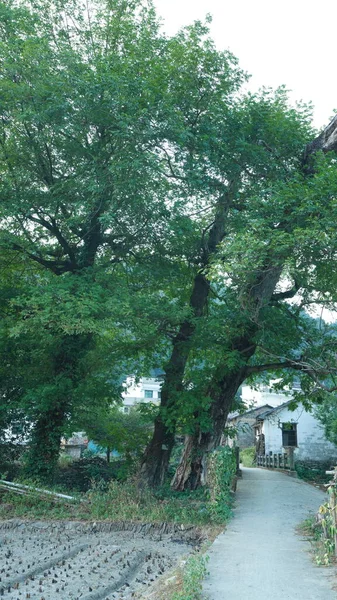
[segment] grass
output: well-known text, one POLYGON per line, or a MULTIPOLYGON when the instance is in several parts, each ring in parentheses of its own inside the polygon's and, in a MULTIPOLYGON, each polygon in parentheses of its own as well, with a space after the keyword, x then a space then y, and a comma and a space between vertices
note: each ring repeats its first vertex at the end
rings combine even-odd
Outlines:
POLYGON ((320 485, 324 485, 328 483, 332 476, 326 474, 327 467, 317 468, 312 468, 299 464, 295 464, 295 470, 299 478, 309 483, 320 485))
POLYGON ((209 557, 206 555, 193 555, 188 558, 181 573, 178 585, 179 589, 172 595, 172 600, 201 600, 202 596, 202 584, 203 580, 207 574, 207 564, 209 557))
POLYGON ((210 557, 205 553, 211 542, 207 542, 200 551, 192 554, 188 557, 181 561, 179 566, 166 573, 164 578, 159 579, 142 597, 142 600, 200 600, 203 598, 202 593, 202 584, 203 580, 207 574, 207 564, 210 557))
POLYGON ((311 544, 312 554, 314 562, 319 566, 330 566, 334 561, 334 553, 330 540, 325 539, 322 533, 322 524, 314 517, 309 517, 298 526, 297 531, 300 534, 308 538, 311 544))
MULTIPOLYGON (((35 519, 60 519, 99 520, 145 522, 168 522, 196 526, 211 525, 220 521, 214 516, 211 503, 206 490, 180 493, 172 491, 168 488, 162 488, 158 491, 154 492, 148 489, 140 489, 135 482, 123 482, 111 481, 107 488, 100 489, 100 484, 96 484, 90 491, 84 494, 75 494, 76 500, 72 502, 55 500, 37 493, 28 496, 5 492, 0 495, 0 519, 16 518, 35 519)), ((226 521, 225 516, 222 521, 226 521)))

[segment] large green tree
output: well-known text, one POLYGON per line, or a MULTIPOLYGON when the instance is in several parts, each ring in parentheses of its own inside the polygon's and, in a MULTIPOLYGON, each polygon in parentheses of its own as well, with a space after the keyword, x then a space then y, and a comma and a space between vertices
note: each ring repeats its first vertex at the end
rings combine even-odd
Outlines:
MULTIPOLYGON (((306 106, 294 111, 288 104, 286 92, 281 89, 274 92, 265 90, 255 95, 239 95, 234 89, 231 97, 215 96, 216 112, 208 99, 213 109, 200 114, 197 131, 192 130, 193 152, 187 166, 181 164, 181 157, 176 168, 171 161, 172 175, 177 174, 177 169, 186 168, 185 178, 200 171, 200 163, 204 164, 204 177, 216 193, 211 197, 206 184, 199 181, 199 189, 210 202, 204 215, 204 224, 191 273, 194 277, 190 293, 188 318, 182 321, 173 342, 172 356, 166 366, 166 376, 162 396, 162 410, 157 420, 153 439, 147 450, 142 469, 143 476, 151 486, 163 481, 174 439, 174 433, 183 399, 191 408, 194 404, 187 399, 198 395, 186 392, 185 373, 200 330, 210 329, 210 337, 216 336, 214 329, 222 326, 209 312, 212 303, 222 302, 225 307, 231 302, 232 306, 239 306, 237 284, 228 286, 223 278, 229 261, 236 265, 240 258, 228 252, 227 245, 240 244, 246 249, 248 236, 244 239, 244 232, 260 219, 260 227, 271 230, 278 214, 269 214, 265 207, 272 196, 300 172, 303 150, 311 134, 306 106), (211 270, 221 255, 219 270, 221 274, 213 286, 211 270)), ((231 348, 238 354, 245 353, 245 363, 254 352, 252 343, 257 327, 253 317, 269 300, 281 276, 286 249, 268 257, 267 246, 264 239, 258 248, 250 245, 250 260, 257 264, 255 273, 249 263, 250 279, 241 281, 241 295, 246 297, 246 316, 227 310, 223 327, 231 331, 224 343, 226 360, 231 348)), ((221 364, 216 370, 209 392, 204 389, 200 395, 209 399, 209 395, 234 397, 242 381, 243 372, 233 374, 232 382, 225 378, 226 364, 221 364)), ((213 421, 222 432, 221 419, 214 414, 213 421)), ((219 408, 215 411, 227 418, 224 410, 219 408)), ((205 349, 208 343, 206 334, 202 343, 205 349)), ((286 210, 283 203, 278 211, 286 210)), ((193 380, 189 385, 195 387, 193 380)))
MULTIPOLYGON (((79 398, 86 399, 83 386, 88 370, 88 360, 104 340, 112 361, 120 349, 119 360, 132 355, 142 362, 145 355, 169 353, 172 335, 189 312, 188 298, 203 250, 204 211, 221 212, 225 187, 210 173, 207 156, 203 157, 203 138, 207 144, 226 99, 230 100, 244 77, 231 53, 219 53, 205 36, 207 29, 198 23, 171 39, 160 36, 152 4, 141 0, 93 2, 84 8, 71 0, 51 2, 9 1, 1 5, 0 43, 2 106, 0 139, 1 199, 1 249, 17 254, 36 266, 36 274, 18 300, 16 322, 11 324, 11 334, 23 345, 25 336, 36 337, 38 351, 30 353, 38 371, 39 358, 43 365, 39 382, 28 385, 26 408, 34 425, 30 451, 30 468, 35 474, 50 477, 56 464, 60 436, 79 409, 79 398)), ((180 386, 169 375, 162 395, 180 386)))
POLYGON ((327 387, 324 381, 333 379, 329 386, 334 389, 333 381, 337 371, 335 355, 336 343, 334 327, 318 329, 302 311, 314 304, 318 307, 333 307, 335 302, 334 283, 337 238, 334 221, 337 175, 334 156, 312 156, 319 151, 330 152, 336 150, 335 137, 336 118, 324 132, 304 150, 298 171, 293 172, 290 178, 252 199, 250 210, 240 216, 242 223, 237 225, 234 237, 222 243, 212 271, 221 293, 215 310, 219 313, 217 324, 213 310, 213 327, 210 331, 210 345, 221 345, 215 359, 214 352, 200 392, 206 399, 206 416, 197 411, 192 415, 188 426, 194 431, 187 438, 184 454, 173 483, 177 489, 200 484, 206 462, 206 454, 220 443, 227 416, 232 406, 239 385, 252 374, 272 371, 282 377, 283 384, 289 384, 295 375, 301 379, 303 391, 300 397, 308 403, 317 401, 321 395, 316 392, 327 387))
POLYGON ((35 366, 40 355, 41 375, 39 385, 29 385, 34 427, 30 449, 30 469, 38 475, 51 477, 57 459, 60 437, 78 403, 76 399, 86 397, 83 388, 88 362, 97 345, 97 336, 114 338, 117 328, 121 336, 131 337, 131 326, 126 317, 129 311, 128 278, 133 269, 134 254, 154 252, 158 229, 166 229, 169 212, 165 202, 166 178, 161 177, 161 161, 156 148, 158 137, 162 137, 155 119, 162 97, 160 73, 160 56, 164 42, 158 35, 153 9, 140 1, 131 2, 115 1, 93 4, 86 10, 74 2, 4 2, 0 6, 1 114, 0 148, 1 192, 1 247, 3 252, 17 253, 38 267, 35 277, 17 302, 18 314, 10 335, 19 337, 23 349, 25 335, 36 336, 35 366))

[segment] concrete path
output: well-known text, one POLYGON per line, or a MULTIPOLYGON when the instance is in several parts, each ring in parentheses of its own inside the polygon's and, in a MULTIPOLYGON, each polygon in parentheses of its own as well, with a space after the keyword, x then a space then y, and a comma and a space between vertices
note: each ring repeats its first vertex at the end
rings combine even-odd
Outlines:
POLYGON ((325 494, 312 486, 279 472, 260 469, 243 469, 243 479, 239 480, 234 518, 230 522, 226 532, 217 538, 209 551, 210 559, 208 567, 210 573, 204 584, 204 599, 214 600, 337 600, 337 591, 333 591, 332 587, 336 582, 333 569, 318 567, 314 565, 309 554, 310 544, 295 533, 296 526, 306 518, 310 512, 315 513, 325 498, 325 494))

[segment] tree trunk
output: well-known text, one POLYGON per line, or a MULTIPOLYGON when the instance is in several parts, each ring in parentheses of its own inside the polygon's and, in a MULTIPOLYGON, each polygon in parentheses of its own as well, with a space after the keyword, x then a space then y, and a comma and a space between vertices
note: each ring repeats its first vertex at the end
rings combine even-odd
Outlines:
MULTIPOLYGON (((215 385, 209 390, 209 394, 212 399, 210 413, 212 424, 212 429, 203 433, 198 426, 195 435, 186 436, 183 454, 171 484, 172 488, 178 491, 183 491, 187 489, 195 489, 207 483, 207 454, 220 445, 224 429, 228 415, 232 407, 236 393, 245 378, 245 365, 236 372, 226 374, 219 383, 215 385)), ((255 344, 250 344, 247 348, 246 352, 242 349, 246 362, 255 351, 255 344)), ((243 338, 237 349, 242 346, 242 342, 247 343, 247 338, 243 338)))
POLYGON ((197 430, 195 435, 186 438, 184 451, 171 485, 175 490, 196 489, 207 482, 207 454, 219 445, 222 437, 226 421, 238 389, 246 377, 246 367, 250 358, 254 355, 257 346, 255 338, 259 328, 258 317, 261 309, 269 303, 282 272, 282 265, 270 263, 255 273, 255 283, 250 285, 245 296, 245 302, 250 309, 250 315, 254 316, 247 323, 245 335, 229 340, 231 350, 240 353, 241 365, 237 370, 229 370, 226 363, 220 364, 208 393, 212 401, 210 408, 210 416, 212 424, 212 429, 206 432, 201 432, 197 424, 197 430))
POLYGON ((53 379, 43 386, 39 392, 42 398, 41 403, 37 410, 38 416, 33 430, 25 468, 27 475, 36 479, 52 482, 55 472, 59 456, 61 438, 64 434, 66 426, 73 410, 72 395, 79 382, 83 380, 83 374, 79 363, 92 344, 92 335, 68 335, 59 342, 59 349, 55 357, 53 379))
MULTIPOLYGON (((176 418, 174 410, 177 396, 183 389, 183 380, 186 364, 190 353, 191 343, 196 327, 195 319, 203 316, 209 295, 209 282, 202 272, 198 272, 195 277, 189 303, 192 313, 191 318, 186 319, 180 326, 178 334, 174 338, 171 356, 165 368, 165 378, 161 396, 160 414, 155 421, 153 436, 145 452, 140 471, 140 482, 151 487, 155 487, 162 484, 166 475, 172 450, 174 446, 176 418)), ((204 251, 204 266, 206 267, 212 254, 214 254, 218 245, 224 237, 226 219, 230 205, 230 196, 229 192, 219 199, 215 219, 208 236, 207 247, 204 251)))
POLYGON ((62 402, 55 402, 55 406, 42 413, 38 419, 35 425, 29 450, 27 463, 25 469, 29 477, 43 481, 52 482, 55 472, 59 456, 61 438, 64 433, 64 427, 66 419, 67 405, 67 401, 62 402))

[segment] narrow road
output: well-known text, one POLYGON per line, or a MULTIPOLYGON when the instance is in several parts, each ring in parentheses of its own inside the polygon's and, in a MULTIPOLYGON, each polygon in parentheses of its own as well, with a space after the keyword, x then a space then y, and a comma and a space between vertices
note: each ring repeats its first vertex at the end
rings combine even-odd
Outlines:
POLYGON ((333 569, 316 567, 309 556, 310 544, 295 532, 295 528, 311 513, 316 513, 319 506, 325 500, 325 493, 299 480, 279 472, 260 469, 243 469, 243 479, 239 480, 234 518, 230 522, 225 532, 216 539, 209 552, 210 560, 208 567, 210 573, 204 583, 204 600, 303 600, 337 600, 337 592, 331 588, 337 582, 333 578, 333 569))

